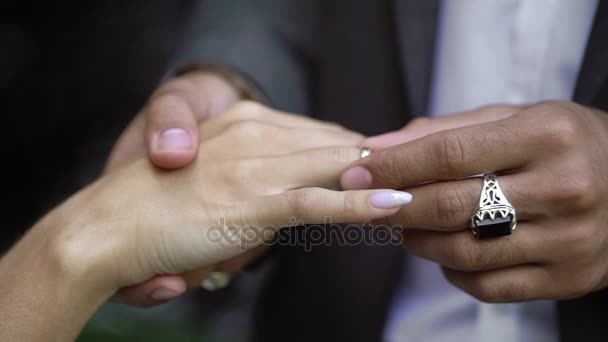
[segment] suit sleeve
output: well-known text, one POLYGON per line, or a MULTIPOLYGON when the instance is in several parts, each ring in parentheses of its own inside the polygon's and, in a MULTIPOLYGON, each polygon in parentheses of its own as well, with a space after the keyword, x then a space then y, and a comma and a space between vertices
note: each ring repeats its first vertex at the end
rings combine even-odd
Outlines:
POLYGON ((242 76, 252 81, 269 99, 276 108, 297 113, 308 113, 310 109, 310 59, 298 49, 297 34, 290 34, 303 28, 286 27, 286 25, 302 25, 296 21, 292 23, 285 21, 287 8, 297 2, 282 0, 205 0, 198 2, 192 15, 192 21, 181 49, 174 63, 175 68, 192 63, 202 62, 226 66, 241 73, 242 76))

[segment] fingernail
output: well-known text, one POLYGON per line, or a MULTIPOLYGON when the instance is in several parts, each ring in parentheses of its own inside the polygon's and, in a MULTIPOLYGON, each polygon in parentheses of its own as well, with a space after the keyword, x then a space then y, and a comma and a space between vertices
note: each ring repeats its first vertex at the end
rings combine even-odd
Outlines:
POLYGON ((151 298, 157 301, 167 301, 172 299, 175 298, 180 295, 179 293, 167 288, 156 288, 150 295, 151 298))
POLYGON ((372 183, 372 175, 369 170, 364 167, 360 166, 356 166, 344 172, 341 178, 341 185, 343 189, 347 190, 351 190, 366 189, 371 187, 372 183))
POLYGON ((406 192, 390 190, 377 192, 371 195, 369 199, 370 206, 380 209, 392 209, 399 208, 411 202, 412 200, 412 195, 406 192))
POLYGON ((193 146, 193 140, 190 134, 185 130, 181 128, 171 128, 164 131, 157 139, 156 143, 156 147, 160 150, 178 150, 191 149, 193 146))

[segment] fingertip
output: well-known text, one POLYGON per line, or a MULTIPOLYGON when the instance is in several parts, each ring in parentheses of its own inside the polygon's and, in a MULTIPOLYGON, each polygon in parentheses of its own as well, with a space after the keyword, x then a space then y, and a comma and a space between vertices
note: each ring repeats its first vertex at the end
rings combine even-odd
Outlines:
POLYGON ((373 179, 370 171, 366 168, 362 166, 354 166, 343 173, 340 181, 342 189, 347 190, 354 190, 367 189, 371 187, 373 179))
POLYGON ((412 202, 413 197, 410 193, 402 191, 390 190, 383 190, 374 192, 370 195, 368 199, 368 203, 373 207, 379 209, 398 209, 412 202))
POLYGON ((354 198, 356 197, 359 204, 359 210, 355 211, 351 211, 352 217, 346 217, 347 223, 352 222, 366 222, 371 220, 375 220, 394 215, 404 206, 412 202, 412 195, 406 192, 387 189, 381 189, 379 190, 361 190, 345 191, 347 198, 345 199, 348 203, 348 197, 354 198))
POLYGON ((159 285, 163 286, 176 292, 182 294, 186 292, 188 288, 185 279, 180 275, 163 275, 158 277, 159 285))
POLYGON ((113 301, 136 307, 150 307, 164 303, 176 298, 185 293, 187 289, 187 285, 185 281, 181 276, 175 275, 159 275, 140 284, 133 286, 121 289, 112 297, 113 301))
POLYGON ((159 167, 166 169, 172 169, 181 168, 186 166, 193 162, 198 151, 194 150, 174 151, 166 151, 158 152, 158 151, 150 153, 150 158, 153 163, 159 167))
POLYGON ((170 128, 161 132, 150 141, 149 151, 152 162, 158 166, 164 168, 171 169, 183 167, 189 164, 195 159, 198 147, 197 138, 197 134, 182 128, 170 128))
POLYGON ((151 300, 155 302, 162 303, 169 301, 178 297, 185 293, 187 289, 187 285, 184 279, 178 276, 170 276, 161 276, 156 279, 157 284, 156 285, 157 287, 150 291, 148 295, 151 300))

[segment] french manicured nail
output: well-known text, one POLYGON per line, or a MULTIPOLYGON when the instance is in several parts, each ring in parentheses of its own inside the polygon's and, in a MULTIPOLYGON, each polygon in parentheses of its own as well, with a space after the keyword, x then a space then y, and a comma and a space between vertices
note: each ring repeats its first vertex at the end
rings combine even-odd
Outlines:
POLYGON ((179 128, 170 128, 161 133, 156 142, 156 147, 160 150, 178 150, 191 149, 193 146, 193 140, 190 134, 186 130, 179 128))
POLYGON ((352 190, 367 189, 371 187, 372 183, 372 175, 368 169, 364 167, 360 166, 356 166, 351 168, 344 172, 341 178, 341 185, 343 189, 348 190, 352 190))
POLYGON ((151 298, 157 301, 167 301, 172 299, 175 298, 180 295, 179 293, 167 288, 158 288, 153 291, 150 295, 151 298))
POLYGON ((381 209, 392 209, 399 208, 411 202, 412 200, 412 195, 406 192, 390 190, 373 193, 370 197, 369 200, 370 205, 376 208, 381 209))

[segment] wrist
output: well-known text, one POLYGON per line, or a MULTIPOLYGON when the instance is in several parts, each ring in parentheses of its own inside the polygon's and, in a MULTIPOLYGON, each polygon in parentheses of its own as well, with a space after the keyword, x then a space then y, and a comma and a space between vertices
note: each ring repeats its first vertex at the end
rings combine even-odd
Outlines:
POLYGON ((103 279, 105 274, 97 271, 90 255, 86 253, 74 253, 82 249, 75 249, 72 242, 77 240, 76 234, 68 233, 73 227, 62 219, 64 204, 39 222, 0 261, 0 273, 4 279, 0 284, 0 307, 6 308, 0 311, 0 332, 10 340, 33 341, 47 340, 50 335, 56 340, 75 340, 81 330, 90 318, 107 299, 116 291, 109 281, 103 279))
POLYGON ((96 182, 73 196, 58 207, 54 209, 33 227, 23 240, 28 245, 27 250, 34 251, 30 257, 46 260, 45 268, 55 276, 56 280, 66 286, 75 288, 91 297, 106 300, 118 289, 119 285, 117 266, 114 262, 113 255, 118 248, 118 237, 108 234, 107 223, 114 220, 104 211, 99 199, 92 203, 89 199, 93 197, 102 197, 95 190, 100 182, 96 182))
MULTIPOLYGON (((47 260, 47 268, 62 286, 73 288, 87 296, 101 302, 109 299, 118 288, 118 280, 114 269, 115 265, 111 265, 112 245, 115 241, 108 241, 103 235, 104 227, 86 212, 81 215, 73 215, 76 211, 66 215, 63 209, 67 205, 63 205, 52 212, 33 228, 29 237, 33 240, 45 240, 40 249, 47 260), (66 221, 65 218, 71 216, 76 218, 71 221, 66 221), (93 232, 98 232, 99 236, 95 240, 93 232)), ((32 257, 42 258, 41 254, 32 257)))

